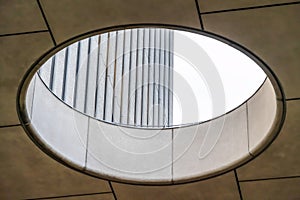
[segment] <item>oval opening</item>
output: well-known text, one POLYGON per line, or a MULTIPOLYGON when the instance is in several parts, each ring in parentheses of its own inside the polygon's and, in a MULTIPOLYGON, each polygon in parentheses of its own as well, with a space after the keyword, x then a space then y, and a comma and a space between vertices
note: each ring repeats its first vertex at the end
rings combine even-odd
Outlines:
POLYGON ((106 179, 128 183, 157 184, 174 184, 207 178, 227 171, 247 161, 262 151, 275 138, 281 126, 284 115, 284 104, 282 91, 273 73, 255 56, 236 44, 218 36, 189 29, 181 30, 173 28, 147 27, 114 30, 71 42, 66 46, 54 49, 52 54, 45 55, 24 80, 20 88, 19 103, 20 119, 32 140, 45 152, 62 163, 87 174, 106 179))
POLYGON ((139 28, 114 31, 90 37, 77 42, 59 51, 42 66, 38 73, 41 79, 53 94, 69 106, 91 117, 111 123, 139 127, 170 127, 203 122, 219 116, 239 106, 255 93, 265 80, 266 76, 262 69, 251 59, 247 55, 228 45, 212 38, 194 33, 160 28, 139 28))

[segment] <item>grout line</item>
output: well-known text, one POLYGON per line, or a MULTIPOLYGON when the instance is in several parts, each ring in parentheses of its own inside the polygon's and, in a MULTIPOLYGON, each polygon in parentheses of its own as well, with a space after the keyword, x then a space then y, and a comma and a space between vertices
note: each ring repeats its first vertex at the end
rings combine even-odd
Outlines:
POLYGON ((39 30, 37 31, 32 31, 24 32, 12 33, 4 34, 0 35, 0 37, 13 36, 21 35, 30 34, 41 33, 48 32, 48 30, 39 30))
POLYGON ((174 129, 170 130, 172 131, 172 136, 171 134, 172 139, 171 152, 172 150, 171 155, 171 160, 172 158, 171 163, 171 182, 174 183, 174 129))
POLYGON ((64 198, 73 197, 88 196, 96 195, 101 194, 109 194, 112 192, 99 192, 97 193, 93 193, 79 194, 69 195, 59 196, 43 197, 39 198, 35 198, 25 199, 26 200, 38 200, 49 199, 64 198))
POLYGON ((108 181, 111 191, 111 192, 113 195, 115 200, 117 200, 117 198, 115 192, 111 183, 111 181, 108 181))
POLYGON ((298 98, 287 98, 286 101, 289 101, 300 100, 300 97, 296 97, 298 98))
POLYGON ((42 6, 40 2, 40 0, 37 0, 38 6, 40 10, 45 22, 49 32, 52 40, 55 46, 57 45, 52 32, 50 28, 49 24, 47 20, 44 12, 42 8, 42 6))
POLYGON ((11 125, 1 125, 0 128, 5 128, 14 127, 21 126, 21 124, 13 124, 11 125))
POLYGON ((237 174, 236 169, 234 169, 234 173, 236 182, 238 189, 239 195, 241 200, 243 200, 242 194, 239 182, 237 174))
POLYGON ((247 136, 247 138, 248 142, 247 140, 248 150, 249 154, 252 155, 250 151, 250 143, 249 128, 249 113, 248 109, 249 111, 248 106, 248 101, 244 104, 246 104, 246 119, 247 117, 246 122, 247 136))
POLYGON ((87 163, 88 151, 89 138, 90 124, 90 117, 88 117, 88 121, 87 134, 86 148, 85 157, 85 162, 84 169, 88 168, 87 167, 87 163))
POLYGON ((200 7, 198 1, 199 0, 195 0, 197 11, 200 23, 201 29, 204 30, 204 26, 203 21, 201 16, 200 7))
POLYGON ((248 10, 264 8, 272 7, 285 6, 289 5, 300 4, 300 1, 294 1, 296 2, 282 3, 267 5, 256 6, 244 7, 240 8, 228 9, 212 11, 204 12, 202 13, 203 15, 210 14, 222 13, 236 11, 248 10))
POLYGON ((286 177, 276 177, 268 178, 254 179, 250 180, 252 179, 248 180, 241 180, 238 182, 248 182, 261 181, 276 180, 287 179, 300 178, 300 176, 288 176, 286 177))

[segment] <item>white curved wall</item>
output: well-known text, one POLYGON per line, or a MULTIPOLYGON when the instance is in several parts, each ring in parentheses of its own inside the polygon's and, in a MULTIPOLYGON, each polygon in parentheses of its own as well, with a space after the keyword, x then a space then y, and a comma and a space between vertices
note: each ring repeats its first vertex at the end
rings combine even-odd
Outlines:
POLYGON ((227 114, 207 122, 196 125, 186 127, 162 129, 146 129, 122 127, 97 120, 72 109, 53 95, 42 82, 39 76, 35 76, 29 87, 26 100, 28 112, 28 116, 32 116, 31 125, 36 130, 32 134, 38 138, 38 142, 44 144, 47 151, 76 168, 99 177, 130 182, 157 183, 164 183, 183 182, 206 177, 223 171, 245 160, 250 159, 255 150, 261 148, 267 144, 270 139, 265 137, 273 137, 272 128, 277 113, 275 93, 272 85, 268 78, 256 94, 241 106, 227 114))

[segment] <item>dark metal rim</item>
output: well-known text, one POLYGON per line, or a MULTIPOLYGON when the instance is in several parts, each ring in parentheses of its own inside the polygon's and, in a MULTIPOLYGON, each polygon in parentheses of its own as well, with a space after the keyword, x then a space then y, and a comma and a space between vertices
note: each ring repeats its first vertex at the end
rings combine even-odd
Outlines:
MULTIPOLYGON (((261 59, 246 48, 235 42, 217 34, 194 28, 179 25, 152 23, 143 23, 141 24, 130 24, 115 26, 94 30, 71 38, 63 42, 44 53, 26 72, 18 88, 16 103, 16 107, 19 119, 23 128, 32 141, 36 145, 45 153, 52 158, 64 165, 70 168, 93 177, 115 182, 136 185, 173 185, 189 183, 200 181, 219 176, 244 165, 262 153, 265 149, 269 147, 279 134, 282 128, 286 115, 286 100, 283 88, 279 80, 276 75, 268 65, 261 59), (46 60, 54 54, 65 47, 74 42, 96 34, 128 28, 140 28, 143 27, 170 28, 177 30, 181 30, 207 36, 220 41, 244 53, 258 64, 268 76, 274 88, 277 97, 278 107, 280 106, 279 112, 276 113, 276 118, 268 140, 264 142, 261 147, 257 149, 254 156, 248 156, 239 160, 226 169, 220 169, 204 176, 198 177, 194 177, 174 182, 175 181, 165 182, 142 182, 131 180, 125 180, 114 177, 109 177, 106 175, 96 175, 92 172, 86 171, 81 167, 56 155, 53 151, 38 139, 36 130, 34 128, 30 123, 26 108, 25 101, 26 92, 30 82, 35 73, 46 60)), ((248 99, 242 104, 229 112, 231 112, 237 109, 247 101, 248 99)), ((191 124, 195 126, 199 124, 191 124)), ((201 123, 208 122, 206 121, 201 123)))

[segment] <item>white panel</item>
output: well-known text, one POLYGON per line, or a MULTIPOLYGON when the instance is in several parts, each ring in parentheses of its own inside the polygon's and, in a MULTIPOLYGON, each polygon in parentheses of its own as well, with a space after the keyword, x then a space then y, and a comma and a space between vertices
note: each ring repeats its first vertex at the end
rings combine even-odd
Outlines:
POLYGON ((97 87, 96 108, 96 113, 95 117, 98 119, 104 119, 104 115, 105 93, 106 71, 107 65, 107 56, 108 38, 108 34, 106 33, 100 35, 100 47, 98 59, 99 64, 98 68, 97 81, 97 87))
POLYGON ((85 103, 86 89, 87 68, 88 58, 88 54, 89 38, 86 39, 82 40, 81 40, 79 44, 81 44, 77 47, 80 48, 79 52, 79 56, 78 58, 79 60, 77 68, 76 84, 75 101, 75 108, 80 111, 83 112, 84 112, 85 103))
POLYGON ((66 69, 67 67, 65 78, 66 76, 65 85, 65 90, 64 101, 69 105, 73 106, 74 100, 74 95, 76 76, 77 57, 78 49, 78 42, 76 42, 68 47, 67 52, 67 62, 66 69))
POLYGON ((122 94, 122 98, 121 115, 121 123, 123 124, 127 124, 128 122, 128 105, 130 96, 129 95, 129 78, 130 70, 129 72, 130 62, 130 55, 131 35, 131 31, 129 30, 125 30, 124 52, 123 73, 122 94))
POLYGON ((260 144, 263 144, 266 139, 268 139, 268 135, 272 133, 270 131, 273 125, 275 119, 277 107, 276 95, 272 84, 268 78, 264 84, 256 94, 247 102, 248 108, 249 143, 249 150, 252 154, 256 149, 261 147, 260 144))
POLYGON ((98 50, 99 36, 93 36, 95 37, 91 37, 89 50, 88 61, 88 67, 86 89, 86 98, 85 109, 85 113, 90 116, 94 116, 95 110, 95 105, 96 85, 97 76, 98 54, 98 50))
POLYGON ((188 179, 198 178, 227 168, 230 166, 235 164, 243 159, 250 157, 248 150, 247 122, 246 113, 246 106, 245 104, 236 110, 224 116, 203 124, 189 127, 179 128, 174 130, 174 142, 173 146, 174 156, 173 158, 174 162, 173 167, 174 181, 188 179))
POLYGON ((130 63, 130 72, 129 77, 130 75, 129 86, 129 99, 128 118, 128 124, 130 125, 134 125, 135 115, 135 101, 136 83, 136 72, 137 46, 137 29, 132 29, 131 32, 131 47, 130 58, 131 56, 130 63))
POLYGON ((120 123, 121 107, 121 102, 122 78, 123 64, 124 36, 124 32, 122 29, 121 31, 117 31, 117 36, 116 42, 117 40, 116 49, 116 63, 115 70, 114 85, 113 110, 113 122, 120 123))
POLYGON ((165 40, 165 34, 164 29, 160 29, 160 51, 159 68, 159 106, 158 110, 159 114, 159 126, 163 126, 165 125, 164 110, 164 72, 164 60, 165 53, 164 55, 165 44, 164 46, 165 40))
POLYGON ((87 138, 88 118, 85 116, 75 111, 67 106, 59 100, 44 86, 39 78, 36 79, 35 96, 33 105, 32 122, 40 137, 49 149, 65 159, 71 161, 80 167, 84 167, 85 162, 86 146, 87 138))
POLYGON ((148 116, 148 88, 149 82, 148 78, 149 62, 148 55, 149 57, 149 29, 144 29, 144 36, 143 40, 144 45, 143 50, 143 54, 142 77, 143 75, 142 82, 142 122, 142 126, 147 126, 148 116))
POLYGON ((135 117, 135 122, 137 126, 139 126, 141 125, 142 103, 142 76, 143 78, 142 70, 143 52, 143 43, 144 29, 138 29, 138 43, 137 60, 136 87, 136 99, 135 106, 136 104, 135 117))
POLYGON ((112 121, 113 105, 113 100, 114 80, 114 71, 115 65, 116 41, 116 32, 111 32, 109 33, 108 44, 108 50, 107 69, 106 83, 105 98, 105 106, 104 119, 107 121, 112 121))
POLYGON ((142 181, 147 180, 147 182, 156 181, 171 182, 172 144, 171 130, 146 130, 120 127, 101 122, 90 118, 90 120, 87 164, 87 170, 95 173, 99 173, 106 176, 115 177, 126 179, 142 181))
POLYGON ((164 53, 165 57, 164 74, 164 111, 165 126, 168 126, 169 124, 169 120, 168 122, 169 116, 169 68, 170 70, 169 63, 170 58, 169 51, 169 40, 170 42, 169 34, 169 30, 165 29, 165 44, 164 53))
POLYGON ((52 65, 53 56, 47 60, 41 67, 39 71, 39 74, 45 84, 49 87, 50 87, 50 79, 51 75, 52 65))
POLYGON ((153 122, 154 126, 158 126, 159 125, 158 120, 159 116, 158 114, 159 106, 158 102, 159 98, 159 64, 160 50, 159 52, 160 44, 160 29, 155 29, 155 41, 154 64, 155 62, 154 71, 154 101, 153 110, 154 114, 153 122))
POLYGON ((174 52, 173 54, 174 48, 174 31, 170 31, 170 39, 169 46, 170 44, 169 51, 169 63, 170 61, 169 68, 169 89, 170 87, 169 96, 169 124, 173 124, 173 90, 173 81, 174 63, 174 52))
POLYGON ((61 99, 62 97, 63 86, 64 74, 65 62, 66 48, 62 49, 62 50, 55 54, 55 59, 54 70, 53 79, 52 90, 55 95, 61 99))
POLYGON ((153 126, 153 114, 154 106, 153 108, 154 100, 154 55, 155 49, 154 51, 155 37, 155 29, 151 28, 148 30, 150 30, 149 37, 150 37, 149 50, 149 81, 148 79, 149 85, 149 90, 148 92, 149 94, 148 99, 149 97, 148 110, 148 126, 153 126))

